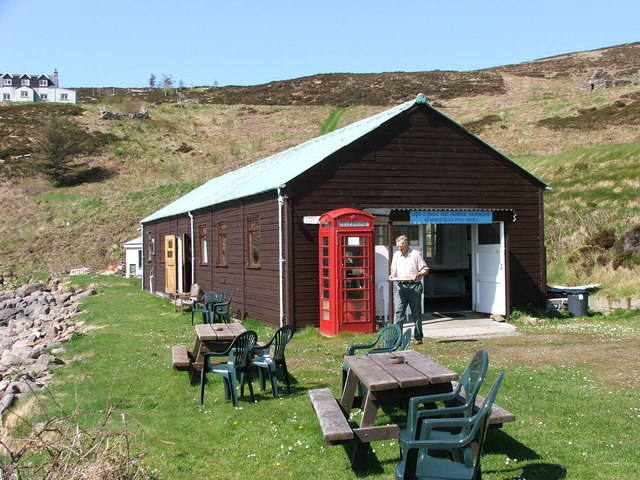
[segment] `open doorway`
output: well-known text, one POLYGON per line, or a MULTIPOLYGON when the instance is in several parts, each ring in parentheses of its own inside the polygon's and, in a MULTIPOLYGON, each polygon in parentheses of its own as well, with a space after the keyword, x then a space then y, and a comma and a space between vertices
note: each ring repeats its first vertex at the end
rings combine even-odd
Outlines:
POLYGON ((506 311, 505 278, 505 259, 504 222, 479 223, 435 223, 413 224, 408 221, 392 219, 377 215, 375 235, 376 273, 376 317, 379 322, 393 321, 393 293, 388 279, 390 258, 395 250, 394 241, 398 235, 407 235, 411 248, 421 252, 430 269, 430 273, 424 278, 423 311, 451 314, 473 312, 504 315, 506 311))

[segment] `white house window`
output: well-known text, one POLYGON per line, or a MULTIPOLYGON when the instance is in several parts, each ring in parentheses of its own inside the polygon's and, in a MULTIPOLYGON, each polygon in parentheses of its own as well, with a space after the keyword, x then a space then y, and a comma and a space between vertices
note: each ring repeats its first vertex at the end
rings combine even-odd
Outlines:
POLYGON ((6 93, 4 93, 3 96, 3 100, 10 100, 10 94, 6 93))
POLYGON ((21 84, 23 86, 29 86, 30 84, 30 80, 28 79, 22 79, 21 84))
POLYGON ((12 86, 12 79, 10 78, 5 78, 3 83, 4 83, 5 86, 12 86))
POLYGON ((60 100, 68 100, 68 94, 64 93, 61 93, 60 96, 60 100))
POLYGON ((41 99, 43 100, 47 100, 48 98, 48 94, 44 93, 40 94, 41 99))
POLYGON ((40 79, 39 84, 41 87, 45 87, 48 86, 48 81, 45 79, 40 79))
POLYGON ((21 97, 25 98, 29 97, 29 92, 24 90, 22 91, 21 92, 21 97))

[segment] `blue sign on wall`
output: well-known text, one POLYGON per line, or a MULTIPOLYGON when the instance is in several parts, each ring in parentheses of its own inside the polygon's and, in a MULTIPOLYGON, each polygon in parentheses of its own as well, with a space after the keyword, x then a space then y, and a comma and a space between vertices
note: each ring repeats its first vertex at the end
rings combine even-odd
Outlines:
POLYGON ((441 210, 412 210, 410 213, 410 222, 413 224, 488 224, 492 223, 492 211, 466 210, 453 210, 449 211, 441 210))

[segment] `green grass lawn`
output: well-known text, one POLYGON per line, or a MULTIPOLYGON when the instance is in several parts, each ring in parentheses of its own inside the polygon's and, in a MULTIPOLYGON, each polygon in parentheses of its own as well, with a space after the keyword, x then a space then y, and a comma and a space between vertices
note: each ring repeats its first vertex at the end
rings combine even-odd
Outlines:
MULTIPOLYGON (((399 459, 397 441, 374 442, 376 460, 371 458, 370 469, 362 474, 353 474, 345 447, 323 445, 320 429, 306 393, 310 388, 329 387, 338 395, 345 345, 365 340, 365 335, 347 335, 326 339, 310 328, 296 334, 287 350, 288 365, 295 379, 292 392, 274 399, 269 392, 258 394, 256 403, 241 399, 237 409, 224 400, 222 378, 212 375, 206 392, 204 409, 198 405, 199 385, 191 383, 187 373, 172 371, 170 348, 176 344, 185 344, 191 349, 195 337, 189 314, 176 313, 168 300, 141 291, 138 282, 104 277, 83 277, 75 282, 100 284, 99 295, 84 300, 81 318, 91 329, 65 345, 67 366, 56 370, 50 391, 65 411, 88 412, 83 421, 89 424, 102 417, 96 413, 110 406, 116 407, 112 428, 121 428, 123 418, 133 433, 133 450, 146 452, 143 462, 156 471, 159 479, 317 478, 321 479, 390 478, 399 459)), ((417 349, 460 373, 475 350, 482 348, 489 350, 491 365, 487 386, 501 370, 507 374, 497 402, 517 415, 516 422, 490 432, 482 464, 486 479, 507 479, 520 474, 528 480, 581 479, 639 479, 640 469, 637 460, 637 432, 640 425, 640 401, 637 354, 640 335, 640 317, 638 312, 617 316, 543 322, 531 325, 519 323, 524 335, 467 342, 426 342, 417 349), (604 355, 593 355, 600 348, 604 355)), ((253 320, 246 324, 257 331, 261 340, 270 338, 272 331, 253 320)), ((39 402, 49 402, 44 394, 39 402)))

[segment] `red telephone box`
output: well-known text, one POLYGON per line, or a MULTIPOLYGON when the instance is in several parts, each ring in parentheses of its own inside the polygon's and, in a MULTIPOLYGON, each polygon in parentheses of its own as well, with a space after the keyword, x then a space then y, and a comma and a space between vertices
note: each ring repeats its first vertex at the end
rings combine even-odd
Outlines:
POLYGON ((371 333, 376 330, 375 320, 374 255, 374 216, 366 212, 354 209, 344 208, 327 212, 320 217, 319 237, 320 317, 320 332, 326 335, 336 335, 343 331, 371 333))

